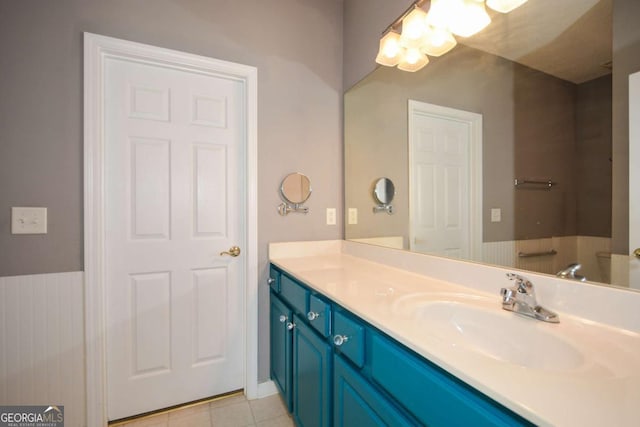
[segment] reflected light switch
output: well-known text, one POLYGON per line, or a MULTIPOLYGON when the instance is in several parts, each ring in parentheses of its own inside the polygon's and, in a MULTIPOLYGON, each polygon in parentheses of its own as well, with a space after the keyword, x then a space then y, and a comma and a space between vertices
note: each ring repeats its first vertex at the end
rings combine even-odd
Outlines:
POLYGON ((499 208, 492 208, 491 211, 491 222, 501 222, 501 209, 499 208))
POLYGON ((47 234, 47 208, 37 207, 12 207, 12 234, 47 234))

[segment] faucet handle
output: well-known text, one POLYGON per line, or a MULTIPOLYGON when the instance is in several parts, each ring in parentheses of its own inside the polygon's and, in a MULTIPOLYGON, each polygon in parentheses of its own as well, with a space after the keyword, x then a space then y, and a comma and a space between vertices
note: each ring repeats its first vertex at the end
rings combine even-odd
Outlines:
POLYGON ((513 273, 506 273, 507 278, 510 280, 515 281, 517 289, 517 292, 522 293, 529 294, 533 294, 533 286, 531 282, 526 278, 517 274, 513 273))
POLYGON ((503 303, 509 303, 513 298, 514 289, 505 288, 501 288, 500 294, 501 294, 503 301, 503 303))

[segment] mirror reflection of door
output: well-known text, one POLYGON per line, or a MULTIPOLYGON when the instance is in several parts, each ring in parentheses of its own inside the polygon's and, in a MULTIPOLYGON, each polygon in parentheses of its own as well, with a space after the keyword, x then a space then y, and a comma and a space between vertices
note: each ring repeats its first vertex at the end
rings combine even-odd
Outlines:
POLYGON ((475 185, 472 178, 481 164, 481 156, 477 155, 481 137, 481 115, 437 106, 410 100, 409 111, 410 182, 410 250, 419 252, 468 259, 480 255, 480 236, 475 233, 481 228, 481 218, 476 201, 481 199, 479 192, 481 187, 475 185))

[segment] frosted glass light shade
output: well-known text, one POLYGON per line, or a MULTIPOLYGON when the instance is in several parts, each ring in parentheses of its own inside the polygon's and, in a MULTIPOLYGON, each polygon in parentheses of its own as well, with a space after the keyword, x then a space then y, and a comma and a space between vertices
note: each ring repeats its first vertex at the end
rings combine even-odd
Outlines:
POLYGON ((498 12, 503 13, 508 13, 527 2, 529 0, 487 0, 486 3, 490 8, 498 12))
POLYGON ((447 29, 439 28, 429 27, 427 32, 423 38, 420 48, 420 51, 430 56, 438 57, 446 53, 452 49, 457 45, 457 42, 451 33, 447 29))
POLYGON ((412 72, 418 71, 428 64, 429 60, 427 56, 421 52, 418 48, 407 48, 404 53, 398 67, 400 70, 412 72))
POLYGON ((400 38, 400 42, 401 46, 407 48, 418 47, 421 40, 425 33, 426 29, 425 19, 427 15, 427 13, 419 7, 415 7, 402 21, 402 30, 400 38))
POLYGON ((381 38, 379 45, 379 51, 376 58, 376 62, 382 65, 389 66, 397 66, 402 56, 402 49, 400 45, 400 36, 397 32, 390 31, 381 38))
POLYGON ((464 6, 463 0, 431 0, 431 4, 426 17, 426 23, 431 26, 436 28, 449 29, 454 21, 461 12, 464 6))
POLYGON ((484 4, 484 0, 463 0, 463 6, 458 15, 450 23, 450 30, 455 34, 462 37, 470 37, 483 29, 492 21, 486 11, 484 4))

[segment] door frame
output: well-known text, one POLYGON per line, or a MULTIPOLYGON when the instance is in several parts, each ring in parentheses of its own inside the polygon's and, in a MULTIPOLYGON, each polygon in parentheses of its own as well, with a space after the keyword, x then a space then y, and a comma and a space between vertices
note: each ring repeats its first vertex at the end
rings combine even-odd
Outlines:
MULTIPOLYGON (((472 261, 482 261, 482 175, 483 118, 481 114, 441 106, 424 102, 408 99, 408 143, 409 175, 408 179, 410 195, 413 191, 412 185, 414 170, 413 160, 414 138, 413 132, 414 124, 414 117, 418 115, 440 119, 452 120, 469 124, 469 183, 469 215, 470 251, 469 255, 472 261)), ((409 201, 409 247, 412 247, 415 236, 413 230, 413 208, 410 196, 409 201)))
POLYGON ((629 208, 629 255, 624 270, 628 270, 628 286, 633 289, 640 289, 640 260, 634 254, 635 249, 640 247, 640 228, 637 223, 640 212, 640 193, 635 184, 640 182, 640 169, 637 162, 640 157, 640 126, 638 122, 640 118, 640 71, 629 75, 629 170, 628 192, 629 208))
POLYGON ((244 241, 239 243, 246 257, 245 270, 243 274, 244 320, 245 393, 249 399, 259 397, 258 373, 257 236, 257 70, 253 67, 182 52, 84 32, 84 277, 85 374, 87 426, 102 426, 107 425, 106 362, 105 251, 105 225, 104 216, 105 200, 104 181, 105 177, 104 126, 104 70, 106 59, 117 58, 232 79, 241 83, 243 87, 244 127, 243 141, 246 157, 242 174, 246 184, 242 196, 245 205, 244 222, 244 241))

